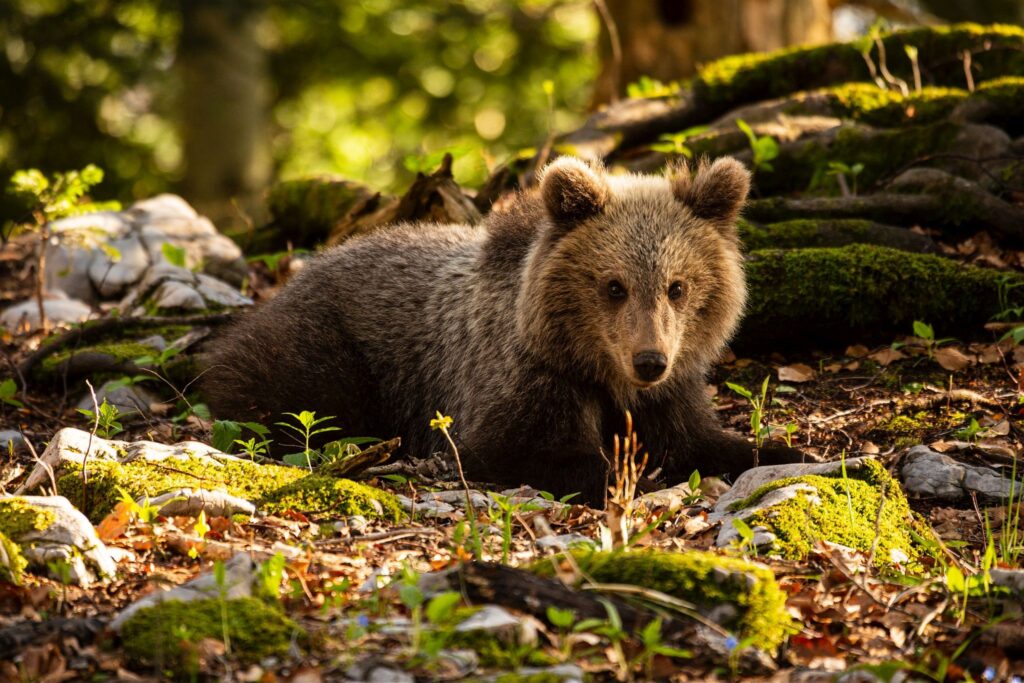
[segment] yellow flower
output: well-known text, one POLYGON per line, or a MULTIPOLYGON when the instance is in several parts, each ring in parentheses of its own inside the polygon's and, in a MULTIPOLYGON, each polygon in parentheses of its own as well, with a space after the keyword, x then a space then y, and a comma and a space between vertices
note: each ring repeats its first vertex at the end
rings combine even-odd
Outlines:
POLYGON ((432 419, 430 422, 431 429, 445 431, 452 425, 453 419, 449 416, 444 416, 438 410, 436 413, 436 419, 432 419))

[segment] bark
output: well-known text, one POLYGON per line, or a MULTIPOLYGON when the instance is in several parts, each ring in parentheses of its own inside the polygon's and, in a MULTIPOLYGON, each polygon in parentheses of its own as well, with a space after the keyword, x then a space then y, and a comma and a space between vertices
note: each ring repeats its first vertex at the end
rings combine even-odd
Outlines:
POLYGON ((623 94, 627 85, 645 76, 667 83, 691 76, 699 65, 730 54, 773 50, 797 44, 819 44, 831 38, 831 10, 827 0, 605 0, 615 28, 603 23, 600 41, 602 65, 592 98, 593 105, 604 104, 623 94), (615 62, 610 33, 616 30, 621 44, 621 65, 615 62))
POLYGON ((258 16, 254 3, 244 0, 211 3, 200 0, 190 0, 182 6, 182 32, 178 54, 182 88, 180 106, 185 173, 183 183, 184 194, 201 214, 207 215, 218 225, 241 224, 239 212, 231 203, 234 198, 247 205, 257 205, 258 194, 266 185, 270 173, 269 136, 266 130, 266 62, 256 38, 258 16))

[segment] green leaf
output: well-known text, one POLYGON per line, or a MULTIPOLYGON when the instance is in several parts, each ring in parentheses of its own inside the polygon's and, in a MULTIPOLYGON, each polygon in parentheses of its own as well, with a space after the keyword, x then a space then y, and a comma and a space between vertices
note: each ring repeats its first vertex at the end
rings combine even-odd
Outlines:
POLYGON ((13 378, 8 378, 1 382, 0 383, 0 402, 19 408, 23 407, 23 403, 13 397, 17 394, 17 384, 13 378))
POLYGON ((915 336, 930 341, 934 340, 934 331, 932 326, 920 321, 913 321, 913 331, 915 336))
POLYGON ((553 606, 546 607, 546 615, 549 622, 558 629, 569 629, 575 620, 575 614, 572 610, 560 608, 553 606))
POLYGON ((172 265, 185 268, 185 259, 186 253, 184 248, 166 242, 161 245, 161 252, 165 260, 172 265))
POLYGON ((417 585, 405 583, 400 586, 398 592, 400 599, 405 606, 411 609, 422 605, 424 601, 424 595, 417 585))
POLYGON ((242 425, 236 421, 226 420, 216 420, 212 426, 212 436, 211 445, 216 449, 225 453, 228 453, 232 446, 241 435, 242 431, 242 425))
POLYGON ((451 591, 439 594, 430 600, 425 609, 425 614, 427 618, 431 623, 438 624, 448 620, 454 614, 456 606, 461 602, 461 594, 457 592, 451 591))
POLYGON ((735 384, 730 382, 726 382, 726 386, 734 392, 747 399, 747 400, 751 400, 753 396, 751 391, 741 385, 735 384))

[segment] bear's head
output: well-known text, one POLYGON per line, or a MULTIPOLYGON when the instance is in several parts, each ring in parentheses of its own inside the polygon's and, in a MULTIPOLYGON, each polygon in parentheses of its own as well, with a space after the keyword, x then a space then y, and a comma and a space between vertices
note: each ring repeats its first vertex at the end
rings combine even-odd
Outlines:
POLYGON ((529 348, 562 369, 585 373, 613 389, 618 396, 670 385, 672 378, 706 372, 737 327, 745 303, 746 287, 736 221, 750 187, 749 172, 737 161, 728 157, 701 164, 693 171, 685 165, 672 168, 664 176, 607 174, 601 166, 564 156, 548 166, 541 177, 540 194, 545 216, 526 262, 516 319, 529 348))

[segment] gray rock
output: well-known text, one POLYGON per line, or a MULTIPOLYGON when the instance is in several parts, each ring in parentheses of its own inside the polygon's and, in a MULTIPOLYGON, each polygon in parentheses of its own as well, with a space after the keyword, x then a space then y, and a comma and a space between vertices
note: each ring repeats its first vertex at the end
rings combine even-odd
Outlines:
POLYGON ((536 540, 535 544, 538 549, 544 550, 549 549, 566 550, 574 546, 583 544, 593 546, 597 545, 593 539, 578 533, 568 533, 559 535, 541 537, 536 540))
POLYGON ((666 508, 672 511, 677 510, 683 506, 685 500, 693 494, 688 483, 685 482, 668 488, 649 492, 640 496, 639 500, 648 510, 652 510, 660 508, 666 508))
POLYGON ((32 506, 45 509, 54 514, 55 520, 43 530, 30 532, 12 539, 20 546, 23 554, 32 566, 46 570, 48 563, 59 561, 67 563, 70 580, 77 585, 87 586, 99 579, 113 578, 116 572, 116 563, 99 537, 89 520, 63 496, 24 496, 19 498, 32 506))
POLYGON ((415 512, 425 517, 434 517, 446 515, 454 512, 455 508, 451 505, 447 503, 433 499, 429 495, 418 497, 414 505, 412 500, 406 496, 400 494, 396 496, 403 509, 407 512, 415 512))
MULTIPOLYGON (((87 303, 75 299, 63 298, 50 298, 43 301, 44 311, 49 324, 67 324, 83 322, 92 315, 92 309, 87 303)), ((39 329, 40 323, 38 305, 34 298, 8 307, 0 316, 0 326, 12 332, 29 332, 39 329)))
MULTIPOLYGON (((166 516, 177 516, 198 517, 201 511, 208 517, 228 517, 235 514, 255 515, 256 511, 255 504, 223 491, 200 489, 183 488, 166 492, 148 500, 148 504, 159 508, 159 514, 166 516)), ((140 505, 143 500, 137 501, 140 505)))
MULTIPOLYGON (((763 485, 784 478, 797 477, 815 474, 820 475, 828 475, 840 472, 843 464, 839 461, 821 463, 801 463, 756 467, 742 473, 730 489, 719 498, 713 510, 717 513, 725 513, 732 504, 746 498, 763 485)), ((845 464, 848 472, 857 471, 870 458, 864 457, 846 459, 845 464)))
MULTIPOLYGON (((156 397, 138 385, 119 385, 113 380, 105 383, 96 392, 96 402, 101 405, 104 401, 118 409, 122 421, 136 420, 151 415, 149 406, 159 401, 156 397)), ((93 396, 87 392, 77 404, 76 408, 81 409, 94 410, 93 396)))
POLYGON ((164 262, 151 266, 139 283, 124 298, 120 304, 121 310, 140 315, 152 308, 174 310, 202 310, 212 307, 234 307, 252 305, 252 300, 239 292, 231 286, 207 275, 194 273, 187 269, 164 262))
POLYGON ((124 213, 140 222, 152 222, 160 220, 177 218, 182 219, 193 219, 198 217, 196 211, 181 196, 165 193, 135 203, 124 213))
POLYGON ((89 279, 102 298, 111 298, 123 294, 127 287, 139 280, 151 264, 150 258, 140 239, 135 235, 110 242, 110 246, 118 251, 119 256, 116 260, 102 250, 96 250, 88 269, 89 279))
POLYGON ((97 436, 91 436, 89 432, 73 428, 64 428, 57 432, 18 492, 23 493, 33 491, 41 485, 49 482, 50 472, 57 473, 66 462, 81 465, 88 453, 89 460, 109 460, 122 462, 137 458, 160 462, 168 459, 203 458, 209 459, 210 463, 219 466, 226 461, 239 461, 243 459, 219 451, 208 445, 192 441, 186 441, 170 445, 147 441, 128 442, 104 439, 97 436))
POLYGON ((121 628, 130 617, 141 609, 153 606, 169 600, 187 602, 196 600, 225 598, 230 600, 252 596, 252 584, 256 574, 257 567, 249 554, 244 552, 236 554, 224 564, 224 583, 220 584, 212 571, 205 572, 194 579, 171 589, 149 594, 124 609, 109 623, 108 628, 119 633, 121 628))
POLYGON ((0 457, 7 454, 9 448, 15 451, 26 448, 26 439, 20 430, 0 430, 0 457))
MULTIPOLYGON (((740 534, 732 522, 736 519, 740 519, 745 521, 758 512, 772 508, 787 500, 805 493, 811 501, 820 504, 820 499, 817 495, 817 489, 807 484, 797 483, 792 485, 776 489, 765 494, 753 505, 734 511, 717 507, 708 517, 708 523, 722 523, 716 541, 716 547, 728 547, 740 539, 740 534)), ((776 541, 776 536, 764 527, 758 526, 751 528, 754 533, 753 542, 756 547, 769 547, 776 541)))
MULTIPOLYGON (((949 456, 932 450, 926 446, 921 445, 911 448, 901 470, 901 477, 906 491, 917 496, 935 498, 948 503, 970 498, 972 492, 986 502, 998 502, 1006 500, 1010 494, 1012 481, 990 468, 963 464, 949 456)), ((1017 484, 1016 490, 1020 491, 1021 484, 1017 484)))
POLYGON ((518 633, 520 626, 520 619, 504 608, 494 605, 486 605, 458 624, 454 629, 458 632, 466 632, 479 631, 509 636, 513 636, 518 633))
POLYGON ((1019 595, 1024 594, 1024 570, 1018 569, 1004 569, 994 568, 989 570, 989 575, 993 585, 1005 588, 1019 595))

